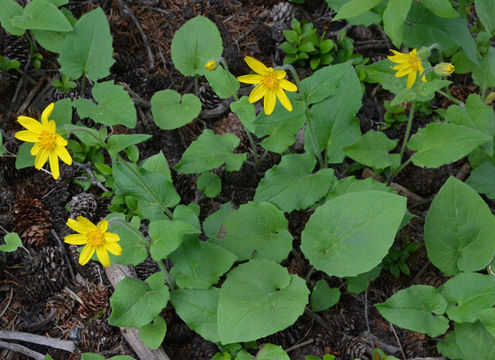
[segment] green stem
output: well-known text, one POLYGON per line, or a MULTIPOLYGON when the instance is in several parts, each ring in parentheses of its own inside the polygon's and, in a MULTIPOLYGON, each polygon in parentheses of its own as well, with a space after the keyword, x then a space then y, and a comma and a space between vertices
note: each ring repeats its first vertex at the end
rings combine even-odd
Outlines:
POLYGON ((74 133, 80 131, 80 132, 84 132, 88 134, 97 141, 97 143, 105 149, 107 150, 107 146, 106 143, 102 142, 101 139, 96 136, 90 131, 86 129, 82 128, 77 128, 79 129, 74 129, 66 130, 70 133, 74 133))
POLYGON ((407 144, 409 139, 409 135, 412 127, 412 123, 413 117, 415 111, 416 101, 412 101, 408 119, 408 121, 405 136, 403 140, 402 146, 400 152, 400 159, 402 163, 402 158, 407 144))
POLYGON ((81 94, 80 94, 83 98, 84 96, 84 94, 86 82, 86 75, 87 74, 83 73, 81 83, 81 94))
POLYGON ((163 260, 158 260, 160 261, 155 261, 159 267, 161 271, 164 275, 166 279, 166 281, 169 287, 171 287, 171 285, 168 271, 167 271, 164 262, 163 264, 163 260))
POLYGON ((121 162, 141 183, 152 196, 161 208, 164 213, 172 220, 173 220, 173 215, 171 211, 165 206, 161 203, 160 199, 156 196, 155 192, 152 190, 141 176, 141 175, 134 170, 131 166, 118 155, 116 155, 116 158, 121 161, 121 162))
POLYGON ((447 98, 454 103, 458 105, 464 104, 462 102, 455 98, 449 93, 447 93, 442 90, 437 90, 437 92, 447 98))

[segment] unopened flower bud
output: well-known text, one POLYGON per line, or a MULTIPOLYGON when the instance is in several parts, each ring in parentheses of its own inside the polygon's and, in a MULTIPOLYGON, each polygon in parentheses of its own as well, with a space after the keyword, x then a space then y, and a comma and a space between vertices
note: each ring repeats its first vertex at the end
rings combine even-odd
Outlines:
POLYGON ((435 73, 442 76, 447 76, 453 73, 455 69, 453 65, 450 63, 440 63, 436 65, 434 69, 435 73))
POLYGON ((214 71, 217 67, 217 61, 215 60, 210 60, 212 61, 208 61, 205 66, 205 69, 209 71, 214 71))

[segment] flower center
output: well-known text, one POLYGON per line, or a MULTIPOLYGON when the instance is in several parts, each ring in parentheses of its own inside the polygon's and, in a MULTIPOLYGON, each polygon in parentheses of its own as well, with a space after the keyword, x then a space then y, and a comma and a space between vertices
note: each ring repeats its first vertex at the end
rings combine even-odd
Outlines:
POLYGON ((52 150, 55 148, 56 144, 56 134, 52 132, 47 130, 43 130, 39 138, 39 142, 40 142, 42 148, 46 150, 52 150))
POLYGON ((88 243, 94 246, 95 247, 99 247, 103 246, 104 242, 104 237, 102 233, 97 229, 92 231, 87 234, 88 243))
POLYGON ((275 74, 273 69, 268 67, 269 73, 265 74, 263 78, 263 85, 269 89, 275 89, 278 87, 279 81, 276 77, 276 74, 275 74))

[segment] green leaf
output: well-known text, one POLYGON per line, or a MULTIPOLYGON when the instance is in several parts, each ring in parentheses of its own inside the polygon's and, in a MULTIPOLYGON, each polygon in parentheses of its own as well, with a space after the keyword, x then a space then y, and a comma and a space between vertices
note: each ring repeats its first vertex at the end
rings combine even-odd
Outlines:
POLYGON ((487 331, 495 338, 495 308, 491 307, 493 308, 486 309, 482 311, 478 314, 479 319, 487 331))
POLYGON ((201 233, 201 229, 200 222, 198 217, 200 209, 198 204, 192 203, 188 205, 179 205, 174 209, 173 216, 174 221, 181 221, 192 226, 199 233, 201 233))
POLYGON ((299 34, 294 30, 284 30, 283 33, 284 37, 290 42, 296 44, 298 44, 300 40, 299 38, 299 34))
POLYGON ((334 182, 333 186, 331 190, 328 194, 326 198, 327 202, 329 200, 348 193, 366 191, 383 191, 395 194, 394 190, 383 183, 381 183, 371 178, 363 179, 357 179, 353 176, 345 177, 338 181, 334 182))
POLYGON ((14 16, 11 21, 17 27, 24 29, 57 31, 64 32, 68 32, 72 31, 72 26, 60 10, 53 4, 46 0, 33 0, 26 5, 23 11, 23 13, 18 16, 14 16))
POLYGON ((384 303, 375 305, 382 316, 388 321, 396 325, 406 329, 427 334, 432 337, 436 337, 445 333, 449 327, 449 322, 447 318, 442 316, 447 308, 447 302, 436 288, 426 285, 414 285, 397 292, 384 303))
POLYGON ((256 131, 253 123, 256 117, 256 114, 254 104, 250 103, 247 96, 243 96, 240 100, 232 103, 230 105, 231 110, 238 116, 241 122, 246 128, 246 129, 252 133, 256 131))
POLYGON ((152 172, 160 173, 164 175, 167 180, 172 181, 170 170, 168 163, 161 149, 160 152, 154 155, 149 157, 142 162, 142 167, 146 170, 152 172))
POLYGON ((114 62, 112 57, 113 51, 112 38, 106 16, 100 7, 85 14, 76 22, 73 33, 68 34, 63 43, 58 61, 61 66, 60 71, 65 75, 73 79, 78 79, 83 74, 87 74, 91 80, 96 82, 97 80, 109 75, 111 66, 114 62))
POLYGON ((350 18, 355 17, 362 14, 371 9, 381 2, 383 0, 351 0, 342 6, 333 20, 334 21, 341 19, 346 19, 350 18))
POLYGON ((283 350, 281 346, 274 345, 269 343, 262 345, 261 349, 260 350, 257 354, 255 359, 258 360, 290 360, 290 359, 286 352, 283 350))
POLYGON ((489 199, 495 199, 495 181, 494 183, 495 175, 495 167, 492 162, 486 161, 480 166, 474 169, 471 173, 469 177, 465 182, 479 193, 485 194, 489 199))
POLYGON ((221 230, 223 221, 229 214, 233 212, 232 204, 230 202, 224 204, 215 212, 207 217, 203 223, 204 234, 209 238, 217 236, 221 230))
MULTIPOLYGON (((452 105, 447 109, 445 116, 446 121, 454 124, 472 128, 488 135, 493 138, 495 134, 495 115, 492 107, 485 104, 478 94, 470 94, 464 106, 452 105)), ((483 150, 489 155, 493 155, 493 149, 494 143, 492 138, 492 140, 482 145, 483 150)))
POLYGON ((395 46, 399 49, 402 42, 404 31, 404 26, 411 6, 412 0, 389 0, 386 8, 383 14, 384 29, 386 33, 390 38, 395 46))
POLYGON ((116 213, 112 213, 106 217, 109 224, 109 231, 118 234, 120 238, 119 244, 123 250, 122 255, 118 256, 110 254, 111 264, 132 265, 136 266, 145 260, 148 255, 147 246, 148 242, 141 233, 139 229, 126 222, 124 214, 116 213))
POLYGON ((161 129, 168 130, 176 129, 185 125, 195 119, 199 114, 201 110, 201 102, 194 94, 185 94, 182 98, 179 93, 174 90, 163 90, 155 93, 151 100, 151 108, 154 121, 161 129))
POLYGON ((197 186, 199 190, 203 191, 206 196, 212 198, 216 197, 221 191, 221 180, 216 174, 209 172, 204 172, 197 180, 197 186))
POLYGON ((234 154, 233 151, 239 144, 240 140, 235 135, 228 133, 224 135, 217 135, 207 128, 184 152, 180 161, 174 168, 178 172, 184 174, 199 173, 220 167, 224 162, 227 171, 238 171, 246 158, 247 154, 234 154))
POLYGON ((472 71, 472 75, 474 83, 478 85, 484 89, 495 86, 495 47, 490 47, 487 54, 484 56, 482 56, 479 62, 479 66, 475 66, 472 71))
POLYGON ((388 153, 397 146, 398 140, 391 140, 382 132, 371 130, 358 138, 352 145, 343 148, 346 155, 352 159, 366 166, 369 166, 378 169, 383 169, 389 167, 396 168, 400 163, 400 158, 399 154, 390 154, 388 153))
POLYGON ((286 258, 292 247, 292 242, 293 238, 288 229, 288 222, 281 211, 275 205, 265 202, 257 203, 249 202, 251 203, 241 205, 237 211, 233 212, 226 217, 223 223, 226 233, 223 237, 217 236, 213 241, 231 252, 237 256, 239 261, 256 258, 263 258, 272 260, 276 262, 280 262, 286 258))
POLYGON ((396 94, 404 89, 404 84, 406 80, 402 78, 395 77, 396 71, 392 69, 394 63, 387 59, 380 61, 364 67, 366 71, 366 76, 365 81, 369 83, 379 83, 384 89, 396 94))
POLYGON ((304 280, 295 275, 290 275, 285 268, 272 261, 261 259, 247 262, 238 266, 229 273, 220 290, 217 312, 218 329, 220 338, 222 344, 252 341, 280 331, 293 324, 303 312, 308 298, 309 291, 306 286, 304 280))
POLYGON ((13 233, 9 233, 4 236, 4 238, 5 244, 1 245, 0 246, 0 252, 12 252, 16 251, 19 247, 23 247, 22 242, 18 234, 14 232, 13 233))
POLYGON ((52 52, 59 53, 61 52, 62 45, 65 39, 68 34, 67 32, 51 31, 47 30, 32 30, 32 34, 33 34, 37 42, 44 48, 52 52))
POLYGON ((150 247, 150 255, 155 261, 159 261, 167 257, 181 245, 185 237, 189 235, 197 234, 201 231, 199 231, 191 225, 181 221, 157 220, 159 221, 151 221, 149 225, 149 234, 152 240, 152 243, 150 247))
POLYGON ((312 172, 316 164, 316 158, 307 152, 303 154, 294 154, 283 156, 280 163, 265 173, 265 177, 261 180, 256 190, 254 198, 254 202, 270 202, 276 205, 284 212, 290 212, 294 210, 305 210, 319 200, 328 192, 333 180, 333 169, 323 169, 313 174, 312 172))
POLYGON ((68 124, 64 124, 62 128, 75 135, 84 145, 89 146, 93 146, 95 145, 100 146, 105 143, 106 133, 106 129, 102 130, 102 129, 98 130, 84 126, 68 124))
POLYGON ((209 288, 204 290, 196 289, 177 289, 172 292, 170 300, 180 318, 187 324, 189 328, 197 333, 207 340, 216 343, 220 341, 217 325, 217 308, 219 292, 219 288, 209 288))
POLYGON ((112 80, 95 84, 92 90, 92 94, 97 103, 96 105, 90 100, 83 98, 75 99, 74 104, 81 118, 90 118, 96 122, 111 126, 121 124, 131 128, 135 127, 137 119, 136 110, 133 102, 129 95, 122 86, 114 84, 112 80))
POLYGON ((474 3, 475 3, 476 13, 481 22, 487 31, 493 34, 495 27, 495 3, 490 0, 475 0, 474 3))
POLYGON ((358 275, 353 277, 346 277, 347 283, 347 287, 348 291, 354 294, 359 294, 367 290, 370 282, 376 279, 380 275, 381 271, 381 266, 377 266, 369 271, 358 275))
POLYGON ((166 322, 161 316, 157 315, 150 323, 144 326, 139 328, 139 335, 144 344, 151 349, 157 349, 161 344, 165 336, 167 328, 166 322))
POLYGON ((470 33, 466 19, 461 17, 451 19, 439 17, 427 10, 422 6, 413 2, 409 14, 404 33, 404 38, 403 43, 410 48, 420 48, 426 44, 438 43, 441 47, 443 52, 447 52, 454 50, 458 47, 462 47, 469 59, 475 63, 478 63, 476 46, 473 38, 470 33))
POLYGON ((459 15, 452 6, 449 0, 420 0, 420 3, 436 15, 443 18, 455 18, 459 16, 459 15))
POLYGON ((302 233, 301 249, 312 265, 317 269, 325 272, 331 276, 354 276, 370 270, 381 262, 386 255, 393 242, 406 209, 406 198, 381 191, 363 191, 346 194, 335 198, 318 207, 311 217, 302 233))
POLYGON ((176 68, 185 76, 204 75, 207 71, 204 67, 207 62, 219 58, 223 51, 222 38, 215 24, 205 17, 198 16, 186 22, 180 29, 175 32, 171 46, 172 59, 176 68))
POLYGON ((338 303, 341 293, 338 288, 330 288, 325 280, 320 280, 316 282, 316 283, 311 294, 311 303, 313 311, 317 312, 326 310, 338 303))
POLYGON ((233 94, 236 94, 240 87, 238 80, 228 71, 221 66, 218 66, 216 70, 212 71, 207 71, 204 75, 208 81, 209 84, 218 96, 223 99, 227 99, 233 96, 233 94))
POLYGON ((108 138, 108 146, 107 150, 111 156, 114 156, 124 149, 132 145, 141 143, 151 138, 153 135, 141 134, 116 134, 118 135, 113 135, 108 138))
POLYGON ((129 195, 134 196, 138 199, 154 204, 160 208, 163 213, 163 208, 175 206, 181 199, 175 190, 171 181, 162 173, 148 171, 143 168, 136 167, 136 165, 120 160, 113 162, 113 176, 115 180, 114 187, 117 195, 129 195))
POLYGON ((308 105, 318 103, 331 95, 335 95, 338 91, 339 82, 345 74, 347 74, 352 68, 351 62, 348 62, 340 64, 327 66, 313 73, 312 76, 306 78, 301 81, 301 89, 299 89, 308 105))
POLYGON ((16 158, 15 164, 15 168, 18 169, 22 169, 28 167, 34 166, 35 157, 30 153, 31 149, 34 145, 35 144, 25 142, 19 147, 16 158))
POLYGON ((418 166, 432 168, 437 168, 445 164, 451 163, 460 159, 466 156, 477 147, 493 139, 489 135, 468 127, 445 123, 429 123, 425 128, 421 128, 411 138, 407 146, 409 149, 417 151, 411 157, 412 162, 418 166))
POLYGON ((19 36, 24 34, 25 30, 21 27, 17 26, 17 25, 12 19, 18 16, 22 16, 23 12, 23 8, 14 0, 0 0, 0 9, 3 9, 0 12, 0 21, 3 28, 10 34, 19 36))
POLYGON ((269 116, 261 112, 254 122, 256 136, 260 138, 270 135, 260 143, 265 149, 276 153, 282 153, 295 142, 297 133, 303 126, 306 120, 305 113, 307 107, 303 101, 295 100, 296 96, 288 92, 288 96, 293 106, 293 112, 286 111, 278 102, 273 113, 269 116))
POLYGON ((59 100, 54 103, 54 108, 50 118, 56 122, 57 127, 63 126, 67 124, 71 124, 72 120, 72 106, 70 97, 68 98, 59 100))
POLYGON ((183 242, 182 246, 169 256, 174 265, 171 274, 177 275, 176 283, 181 288, 207 289, 217 282, 222 275, 230 269, 233 264, 237 259, 235 255, 221 247, 210 242, 198 241, 195 237, 191 237, 183 242))
POLYGON ((296 54, 298 50, 297 46, 292 44, 288 42, 283 42, 283 43, 279 45, 279 49, 283 51, 288 54, 292 54, 292 55, 296 54))
POLYGON ((166 306, 169 298, 169 292, 168 288, 164 283, 164 278, 162 273, 156 273, 148 278, 145 282, 137 279, 126 277, 117 284, 114 292, 110 298, 110 304, 113 308, 112 313, 108 321, 112 326, 128 327, 135 327, 140 328, 151 322, 166 306))
POLYGON ((101 355, 90 353, 83 353, 81 356, 81 360, 105 360, 105 358, 101 355))
MULTIPOLYGON (((309 112, 309 116, 313 124, 316 139, 319 149, 326 149, 327 153, 327 158, 329 163, 339 163, 343 162, 345 155, 342 149, 346 146, 351 145, 361 134, 359 122, 355 115, 361 107, 361 103, 363 93, 361 83, 357 77, 356 73, 352 67, 345 67, 342 71, 341 75, 336 84, 336 92, 332 94, 329 98, 312 106, 309 112)), ((306 131, 305 147, 306 151, 316 155, 309 137, 309 131, 306 131)))
POLYGON ((450 319, 458 323, 469 322, 474 322, 478 319, 479 315, 483 310, 491 308, 495 303, 495 278, 490 275, 485 275, 477 273, 460 273, 450 279, 439 289, 441 294, 447 301, 449 305, 447 309, 447 314, 450 319))
POLYGON ((480 270, 490 262, 495 252, 495 243, 492 236, 495 232, 495 220, 489 208, 479 195, 467 185, 451 176, 440 190, 431 205, 425 221, 424 239, 430 261, 443 272, 450 275, 454 275, 460 272, 470 272, 480 270))
POLYGON ((440 353, 453 359, 466 360, 486 360, 495 358, 495 339, 485 328, 480 322, 473 323, 454 323, 454 332, 449 334, 444 341, 440 341, 437 346, 440 353))
POLYGON ((69 0, 47 0, 55 6, 58 7, 65 5, 69 3, 69 0))

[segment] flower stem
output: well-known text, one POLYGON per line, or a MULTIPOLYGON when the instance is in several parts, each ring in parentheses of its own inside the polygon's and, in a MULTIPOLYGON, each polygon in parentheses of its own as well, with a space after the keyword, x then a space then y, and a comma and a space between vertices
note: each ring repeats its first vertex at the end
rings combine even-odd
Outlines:
POLYGON ((156 263, 159 267, 161 271, 164 275, 168 286, 171 287, 171 285, 168 271, 167 271, 164 262, 163 264, 163 260, 158 260, 160 261, 155 261, 156 263))
POLYGON ((455 98, 449 93, 445 92, 442 90, 437 90, 437 92, 447 98, 451 101, 457 105, 459 105, 463 104, 462 102, 455 98))

